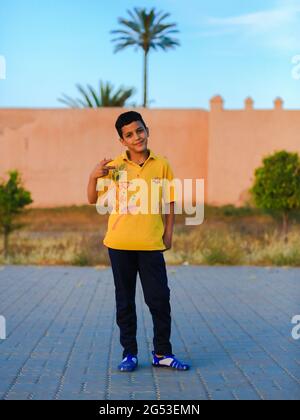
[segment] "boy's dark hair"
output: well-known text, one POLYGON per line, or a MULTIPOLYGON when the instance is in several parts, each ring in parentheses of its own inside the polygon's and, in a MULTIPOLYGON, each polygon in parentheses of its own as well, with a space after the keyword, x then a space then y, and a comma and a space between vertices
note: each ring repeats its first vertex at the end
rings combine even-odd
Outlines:
POLYGON ((123 138, 122 128, 123 126, 131 124, 133 122, 137 121, 141 121, 145 128, 146 129, 147 127, 140 113, 134 111, 130 111, 122 114, 119 116, 116 122, 115 127, 117 130, 120 137, 121 138, 123 138))

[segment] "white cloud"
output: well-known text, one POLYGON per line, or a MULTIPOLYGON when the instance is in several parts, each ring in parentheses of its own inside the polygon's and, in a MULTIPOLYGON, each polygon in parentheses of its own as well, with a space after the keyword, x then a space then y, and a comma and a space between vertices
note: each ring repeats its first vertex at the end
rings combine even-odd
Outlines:
POLYGON ((228 26, 236 26, 245 27, 262 30, 266 30, 268 28, 276 27, 280 25, 288 23, 293 17, 289 10, 271 10, 269 11, 263 11, 257 12, 236 16, 224 18, 208 18, 207 22, 209 25, 228 26))
POLYGON ((249 40, 258 44, 258 46, 272 48, 282 52, 290 52, 300 48, 300 1, 288 0, 279 0, 275 9, 258 11, 241 15, 225 17, 208 17, 203 19, 202 26, 205 29, 198 34, 202 37, 211 37, 231 35, 234 34, 239 36, 238 40, 249 40))

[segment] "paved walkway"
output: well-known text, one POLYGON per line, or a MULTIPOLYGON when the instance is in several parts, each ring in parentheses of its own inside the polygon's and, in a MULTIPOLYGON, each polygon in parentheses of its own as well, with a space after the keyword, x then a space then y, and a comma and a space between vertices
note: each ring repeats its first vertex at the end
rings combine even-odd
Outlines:
POLYGON ((300 342, 292 339, 292 317, 300 313, 300 270, 239 267, 168 267, 172 309, 172 340, 174 353, 193 365, 189 372, 179 372, 166 369, 156 369, 151 367, 152 333, 152 322, 149 310, 144 302, 141 287, 138 281, 137 297, 139 357, 140 367, 133 373, 119 373, 116 368, 121 359, 118 328, 115 323, 115 310, 113 281, 110 269, 63 267, 34 267, 9 266, 0 268, 0 315, 5 316, 7 324, 7 339, 0 341, 0 399, 52 399, 145 400, 268 399, 300 399, 300 342))

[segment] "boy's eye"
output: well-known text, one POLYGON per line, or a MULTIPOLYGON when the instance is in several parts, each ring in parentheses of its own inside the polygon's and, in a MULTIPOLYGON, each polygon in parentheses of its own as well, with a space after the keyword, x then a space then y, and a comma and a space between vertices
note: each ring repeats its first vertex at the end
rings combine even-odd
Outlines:
MULTIPOLYGON (((145 131, 141 128, 137 130, 137 132, 141 132, 145 131)), ((129 133, 126 137, 128 138, 132 136, 131 132, 130 135, 129 133)))

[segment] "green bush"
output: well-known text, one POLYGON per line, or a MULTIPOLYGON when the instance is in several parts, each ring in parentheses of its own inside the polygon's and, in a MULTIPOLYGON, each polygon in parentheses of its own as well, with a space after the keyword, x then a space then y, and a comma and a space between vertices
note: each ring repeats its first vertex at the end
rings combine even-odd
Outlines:
POLYGON ((300 209, 300 159, 298 153, 290 153, 283 150, 263 159, 263 166, 256 169, 255 174, 255 179, 254 184, 250 191, 257 207, 260 208, 274 216, 277 214, 282 217, 282 232, 286 243, 288 239, 289 219, 291 211, 300 209))

